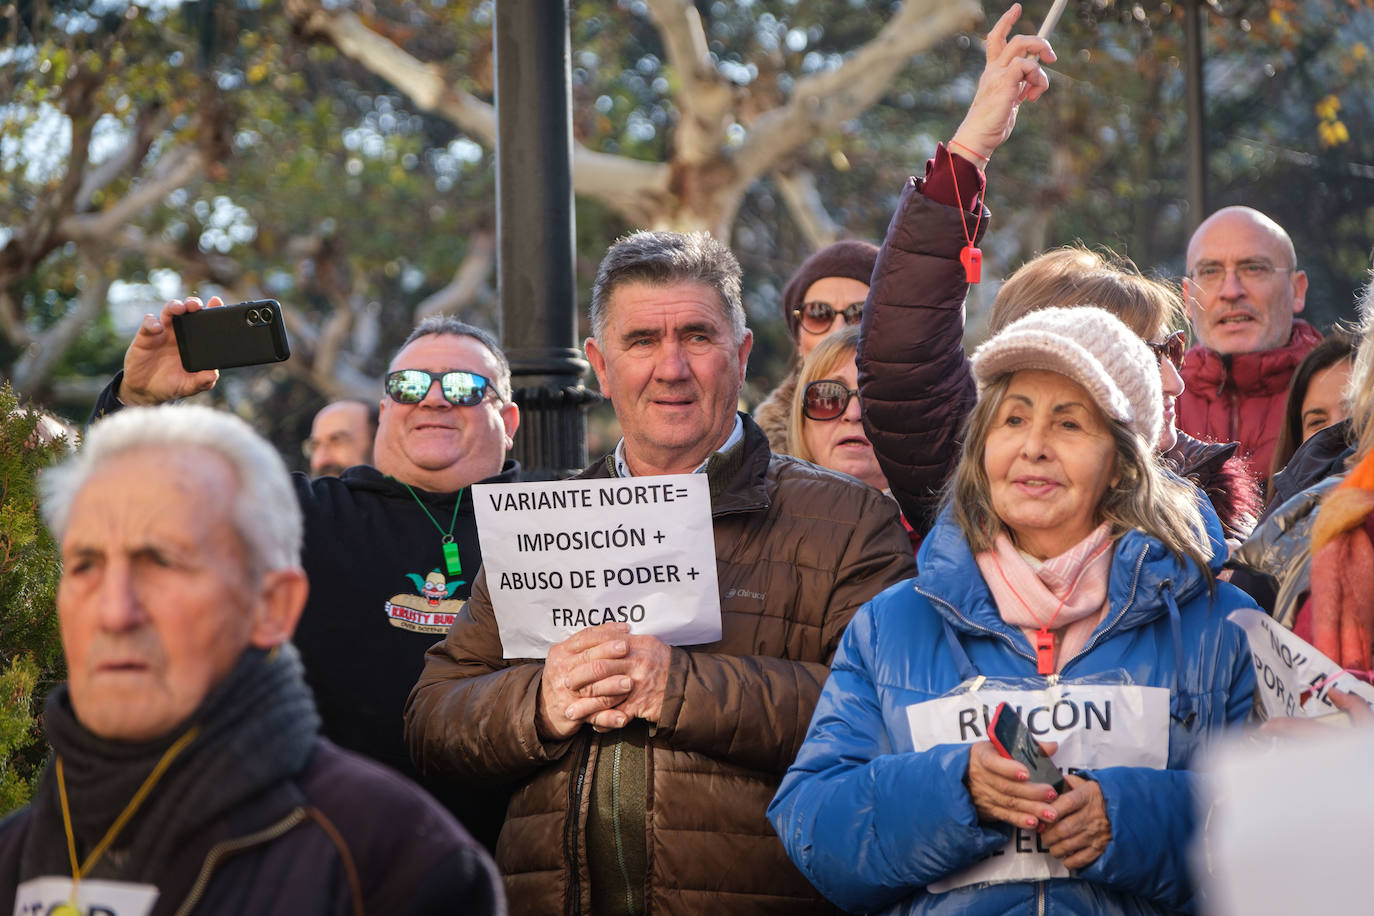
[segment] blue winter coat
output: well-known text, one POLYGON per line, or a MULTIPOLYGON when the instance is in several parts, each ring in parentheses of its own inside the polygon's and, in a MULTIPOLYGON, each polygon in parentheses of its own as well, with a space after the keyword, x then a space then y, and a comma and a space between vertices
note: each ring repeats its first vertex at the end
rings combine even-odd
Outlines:
MULTIPOLYGON (((1138 685, 1170 688, 1168 768, 1110 767, 1083 773, 1100 784, 1113 835, 1103 855, 1072 878, 969 886, 937 894, 924 888, 991 855, 1010 839, 1010 827, 980 823, 964 782, 970 746, 947 744, 917 753, 908 726, 906 707, 943 696, 974 674, 1039 682, 1033 649, 1021 630, 1003 623, 961 531, 946 512, 933 528, 918 557, 919 576, 882 592, 859 610, 843 637, 804 744, 767 813, 793 860, 823 894, 849 911, 901 913, 1151 913, 1190 909, 1194 891, 1187 872, 1187 853, 1195 822, 1194 775, 1186 770, 1201 744, 1247 717, 1256 680, 1243 631, 1224 619, 1235 608, 1254 606, 1248 595, 1219 582, 1213 599, 1197 566, 1178 562, 1159 542, 1139 532, 1127 532, 1116 545, 1109 582, 1110 611, 1082 651, 1064 664, 1059 677, 1073 679, 1124 669, 1138 685)), ((1215 515, 1207 512, 1217 570, 1225 556, 1215 515)))

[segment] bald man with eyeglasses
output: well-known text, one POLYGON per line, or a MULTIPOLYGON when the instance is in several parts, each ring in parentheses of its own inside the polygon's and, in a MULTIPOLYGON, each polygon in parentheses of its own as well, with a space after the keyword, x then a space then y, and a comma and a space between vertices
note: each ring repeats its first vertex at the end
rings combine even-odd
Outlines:
POLYGON ((1296 317, 1304 308, 1308 282, 1305 272, 1298 269, 1294 247, 1286 231, 1267 215, 1248 207, 1232 206, 1215 212, 1200 225, 1189 242, 1183 289, 1197 344, 1187 353, 1182 373, 1187 388, 1177 401, 1177 426, 1194 437, 1211 441, 1238 441, 1256 479, 1264 482, 1281 425, 1289 382, 1300 360, 1322 339, 1318 330, 1296 317))
MULTIPOLYGON (((372 464, 349 467, 336 477, 291 476, 306 521, 302 563, 310 579, 310 593, 295 636, 322 721, 322 733, 337 744, 370 757, 420 782, 488 848, 493 848, 504 817, 507 794, 504 786, 476 786, 420 776, 403 741, 402 713, 407 696, 422 671, 425 650, 441 639, 466 602, 481 559, 471 484, 518 481, 520 466, 506 457, 521 419, 512 397, 509 363, 491 334, 447 316, 435 316, 417 326, 391 360, 380 399, 372 464)), ((182 368, 171 320, 176 314, 223 305, 217 297, 203 304, 196 297, 167 303, 159 316, 147 315, 125 355, 124 367, 102 394, 93 417, 98 418, 121 407, 161 403, 209 390, 219 379, 216 370, 188 373, 182 368)))

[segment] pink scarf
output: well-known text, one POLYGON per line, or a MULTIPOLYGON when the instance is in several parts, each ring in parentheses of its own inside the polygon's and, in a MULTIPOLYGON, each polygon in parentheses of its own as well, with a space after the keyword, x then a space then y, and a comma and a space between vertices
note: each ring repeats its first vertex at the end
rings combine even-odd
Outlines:
POLYGON ((1062 555, 1048 559, 1037 567, 1015 548, 1004 532, 996 538, 993 550, 981 552, 975 558, 1003 620, 1020 628, 1034 647, 1038 630, 1044 625, 1055 635, 1054 670, 1059 672, 1065 662, 1080 651, 1108 609, 1107 594, 1113 542, 1109 525, 1104 523, 1083 540, 1062 555))

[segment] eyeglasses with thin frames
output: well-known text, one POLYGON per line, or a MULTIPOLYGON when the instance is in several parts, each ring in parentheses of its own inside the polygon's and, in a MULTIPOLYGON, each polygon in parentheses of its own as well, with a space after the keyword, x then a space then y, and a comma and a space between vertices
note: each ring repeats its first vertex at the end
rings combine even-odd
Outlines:
POLYGON ((1278 267, 1265 260, 1247 260, 1236 263, 1232 269, 1220 263, 1211 262, 1196 266, 1188 278, 1203 291, 1209 294, 1219 289, 1225 281, 1228 271, 1233 271, 1240 282, 1247 286, 1260 286, 1271 280, 1277 272, 1291 272, 1297 268, 1278 267))
POLYGON ((858 397, 858 389, 849 389, 843 382, 833 379, 821 379, 810 382, 803 390, 803 413, 806 418, 817 421, 829 421, 837 419, 844 415, 851 399, 858 397))
MULTIPOLYGON (((831 329, 837 310, 828 303, 820 301, 804 302, 801 307, 793 310, 803 329, 812 334, 825 334, 831 329)), ((852 303, 837 312, 843 315, 845 324, 851 326, 860 323, 864 303, 861 301, 852 303)))

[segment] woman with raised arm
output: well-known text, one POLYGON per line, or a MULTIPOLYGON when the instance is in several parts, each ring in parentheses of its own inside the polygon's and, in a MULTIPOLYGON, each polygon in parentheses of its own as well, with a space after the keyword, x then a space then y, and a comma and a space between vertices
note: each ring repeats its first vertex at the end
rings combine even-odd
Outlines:
MULTIPOLYGON (((987 63, 970 109, 948 146, 939 146, 922 179, 909 179, 881 249, 863 316, 858 368, 866 431, 895 498, 919 536, 932 526, 942 490, 957 459, 960 431, 974 401, 974 384, 963 348, 964 306, 976 248, 991 216, 982 203, 987 163, 1011 134, 1021 103, 1039 98, 1049 83, 1038 62, 1056 59, 1047 42, 1031 35, 1009 36, 1020 14, 1019 4, 1006 11, 987 37, 987 63)), ((1194 481, 1210 498, 1231 543, 1246 537, 1260 509, 1260 493, 1232 444, 1203 443, 1175 429, 1173 403, 1182 392, 1182 299, 1176 287, 1144 277, 1128 259, 1076 246, 1048 251, 1023 265, 1002 286, 993 305, 992 333, 1035 308, 1092 304, 1112 312, 1149 344, 1158 360, 1167 418, 1155 447, 1171 470, 1194 481)))

